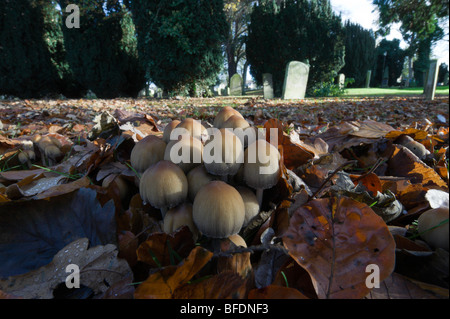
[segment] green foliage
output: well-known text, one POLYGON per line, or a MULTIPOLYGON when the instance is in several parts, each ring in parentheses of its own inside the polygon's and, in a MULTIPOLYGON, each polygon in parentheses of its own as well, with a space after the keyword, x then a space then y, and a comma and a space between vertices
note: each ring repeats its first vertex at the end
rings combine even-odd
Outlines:
POLYGON ((38 5, 37 1, 23 0, 1 2, 0 8, 0 94, 4 94, 16 96, 23 98, 40 97, 57 92, 58 90, 58 71, 56 67, 52 62, 53 55, 50 51, 45 41, 44 32, 44 9, 38 5))
POLYGON ((289 0, 281 3, 279 7, 275 5, 273 1, 264 1, 253 8, 246 47, 246 54, 251 67, 251 74, 256 80, 258 84, 262 85, 262 74, 271 72, 273 76, 275 94, 280 96, 283 84, 285 69, 288 62, 295 60, 310 64, 310 69, 307 92, 311 93, 311 89, 319 83, 336 76, 338 71, 344 66, 344 36, 340 17, 335 15, 328 0, 289 0))
POLYGON ((163 88, 166 93, 178 90, 186 86, 192 87, 196 82, 203 81, 214 82, 223 62, 221 46, 228 32, 228 26, 223 9, 223 0, 168 0, 164 1, 150 0, 133 0, 130 5, 137 31, 139 55, 149 80, 163 88))
MULTIPOLYGON (((80 29, 63 27, 64 42, 67 52, 66 57, 75 78, 86 90, 90 89, 100 98, 112 98, 122 96, 137 96, 138 92, 145 86, 145 78, 144 73, 139 64, 133 25, 128 12, 118 1, 92 0, 60 0, 59 4, 63 8, 72 3, 78 5, 80 9, 80 29)), ((65 18, 69 13, 64 13, 65 18)))
POLYGON ((406 55, 406 51, 400 48, 400 40, 396 39, 391 41, 383 39, 378 46, 376 50, 375 74, 373 78, 373 86, 380 86, 382 82, 383 74, 384 73, 383 66, 389 68, 389 76, 388 85, 391 86, 396 85, 397 79, 401 76, 406 55), (387 53, 386 58, 384 55, 385 51, 387 53))
POLYGON ((448 18, 449 12, 449 1, 435 0, 424 1, 422 0, 373 0, 373 3, 377 8, 380 14, 380 27, 379 34, 384 35, 389 34, 391 25, 395 23, 400 23, 400 30, 405 41, 409 43, 413 48, 414 52, 419 41, 426 38, 435 32, 438 27, 438 21, 443 18, 448 18))
POLYGON ((354 87, 364 87, 366 79, 367 71, 371 69, 375 61, 375 38, 373 32, 365 29, 359 25, 347 21, 344 28, 345 34, 345 67, 339 72, 345 74, 346 76, 354 79, 354 87))
POLYGON ((315 86, 314 87, 312 91, 312 96, 317 97, 339 97, 345 95, 347 92, 345 88, 350 85, 354 83, 356 81, 352 78, 350 78, 346 79, 343 87, 340 87, 338 83, 335 83, 334 79, 330 77, 330 80, 319 83, 315 86))

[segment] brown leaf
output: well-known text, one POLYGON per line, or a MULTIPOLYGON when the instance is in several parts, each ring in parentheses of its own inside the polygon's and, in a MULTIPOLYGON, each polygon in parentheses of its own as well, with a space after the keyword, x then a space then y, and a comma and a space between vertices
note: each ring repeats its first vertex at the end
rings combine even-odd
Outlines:
POLYGON ((380 269, 380 280, 386 278, 394 270, 395 256, 395 242, 383 220, 368 206, 343 196, 342 198, 322 199, 310 201, 295 212, 291 219, 290 227, 283 237, 283 241, 290 254, 310 275, 319 298, 363 298, 369 291, 365 283, 367 275, 366 268, 369 264, 376 264, 380 269))
POLYGON ((177 261, 174 255, 174 251, 183 258, 186 257, 194 246, 193 236, 188 227, 183 227, 171 234, 163 233, 154 233, 150 235, 146 241, 141 244, 137 250, 137 254, 138 260, 146 263, 153 267, 162 267, 170 265, 177 261))
POLYGON ((381 283, 379 288, 374 288, 366 297, 366 299, 415 299, 413 300, 422 299, 448 299, 449 297, 448 290, 434 285, 428 284, 414 280, 396 273, 393 273, 381 283))
POLYGON ((193 249, 187 258, 178 266, 168 266, 163 268, 159 271, 150 275, 146 280, 137 287, 134 295, 136 299, 169 299, 173 297, 175 290, 189 282, 195 274, 201 270, 212 257, 214 254, 199 246, 193 249))
POLYGON ((246 282, 242 277, 235 273, 231 272, 223 272, 212 277, 203 280, 199 279, 199 282, 192 283, 183 285, 174 291, 173 298, 178 299, 240 299, 245 297, 246 289, 246 282))
POLYGON ((294 169, 303 164, 307 163, 310 159, 314 158, 314 153, 298 144, 291 141, 290 137, 285 134, 283 130, 283 123, 276 119, 270 119, 264 124, 264 128, 266 131, 266 140, 270 143, 271 129, 276 129, 278 132, 278 147, 281 146, 283 150, 284 164, 288 169, 294 169))
POLYGON ((395 148, 393 154, 388 162, 388 173, 393 176, 404 177, 408 177, 413 185, 421 183, 424 187, 431 186, 437 186, 443 188, 444 190, 448 190, 448 186, 433 169, 428 166, 410 151, 405 147, 398 145, 394 145, 395 148))
POLYGON ((390 132, 394 130, 394 128, 389 125, 383 123, 370 120, 366 120, 366 121, 360 123, 356 123, 359 127, 349 134, 351 135, 364 138, 373 138, 375 139, 384 137, 390 132))

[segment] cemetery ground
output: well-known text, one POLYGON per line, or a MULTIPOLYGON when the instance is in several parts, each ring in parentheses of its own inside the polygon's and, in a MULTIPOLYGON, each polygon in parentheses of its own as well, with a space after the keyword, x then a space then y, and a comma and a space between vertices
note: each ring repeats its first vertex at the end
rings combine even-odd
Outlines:
MULTIPOLYGON (((0 298, 162 298, 323 299, 327 298, 370 299, 448 299, 448 178, 449 100, 447 86, 445 94, 437 94, 435 100, 427 101, 420 94, 371 96, 365 89, 363 96, 350 94, 341 98, 308 98, 301 100, 264 99, 260 96, 153 99, 100 99, 0 100, 0 293, 0 298), (140 175, 130 164, 130 155, 134 146, 147 135, 162 136, 165 126, 173 120, 192 118, 202 121, 205 127, 211 127, 218 112, 228 105, 239 112, 253 127, 277 129, 281 168, 279 183, 265 191, 260 213, 239 232, 248 247, 236 246, 228 240, 214 240, 200 236, 195 243, 190 228, 182 227, 170 233, 164 233, 160 211, 141 200, 139 192, 140 175), (418 218, 431 209, 446 210, 447 217, 425 231, 419 231, 418 218), (45 156, 36 138, 49 135, 57 142, 60 153, 58 157, 45 156), (67 265, 77 265, 82 286, 75 293, 64 284, 71 273, 66 270, 67 265), (434 230, 447 228, 446 247, 424 235, 434 230), (20 155, 31 149, 34 156, 20 155)), ((237 177, 232 182, 237 184, 246 183, 237 177)))

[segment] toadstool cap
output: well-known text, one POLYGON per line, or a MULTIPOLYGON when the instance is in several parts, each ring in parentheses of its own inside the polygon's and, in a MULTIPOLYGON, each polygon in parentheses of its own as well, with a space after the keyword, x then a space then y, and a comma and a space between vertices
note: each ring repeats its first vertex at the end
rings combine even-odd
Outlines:
POLYGON ((200 189, 195 198, 193 205, 193 219, 199 231, 205 235, 212 238, 226 238, 239 232, 243 224, 245 217, 245 207, 241 196, 235 188, 221 181, 212 181, 200 189))

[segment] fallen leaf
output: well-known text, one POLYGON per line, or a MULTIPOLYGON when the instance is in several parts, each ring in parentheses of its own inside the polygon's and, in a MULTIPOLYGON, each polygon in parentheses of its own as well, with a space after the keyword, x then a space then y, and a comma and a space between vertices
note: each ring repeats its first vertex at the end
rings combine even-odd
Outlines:
POLYGON ((67 265, 75 265, 78 267, 80 276, 80 284, 88 287, 98 294, 106 291, 110 285, 126 277, 132 276, 131 270, 126 262, 117 258, 117 250, 116 246, 111 244, 89 248, 89 241, 86 237, 75 241, 64 247, 55 255, 50 263, 40 268, 21 275, 9 277, 8 279, 0 280, 0 289, 8 293, 27 299, 49 299, 53 298, 53 291, 58 285, 66 282, 66 279, 74 270, 66 270, 67 265))
POLYGON ((183 260, 183 262, 177 266, 168 266, 163 268, 159 271, 150 275, 146 280, 137 287, 134 295, 136 299, 170 299, 178 288, 188 283, 196 273, 200 271, 212 257, 213 253, 201 247, 197 247, 192 250, 187 258, 183 260))
POLYGON ((116 228, 114 212, 114 205, 111 200, 102 207, 96 197, 96 191, 86 188, 82 188, 70 193, 41 200, 4 202, 0 206, 0 254, 2 258, 0 265, 0 278, 22 274, 40 267, 50 262, 55 254, 65 246, 79 238, 88 238, 91 245, 116 244, 116 228))
POLYGON ((362 298, 370 291, 365 282, 367 276, 366 267, 371 264, 376 264, 380 270, 380 281, 390 275, 394 268, 395 258, 395 242, 383 220, 378 216, 366 205, 345 197, 341 198, 321 199, 310 201, 294 213, 288 230, 283 237, 283 241, 290 254, 310 275, 319 298, 362 298))

